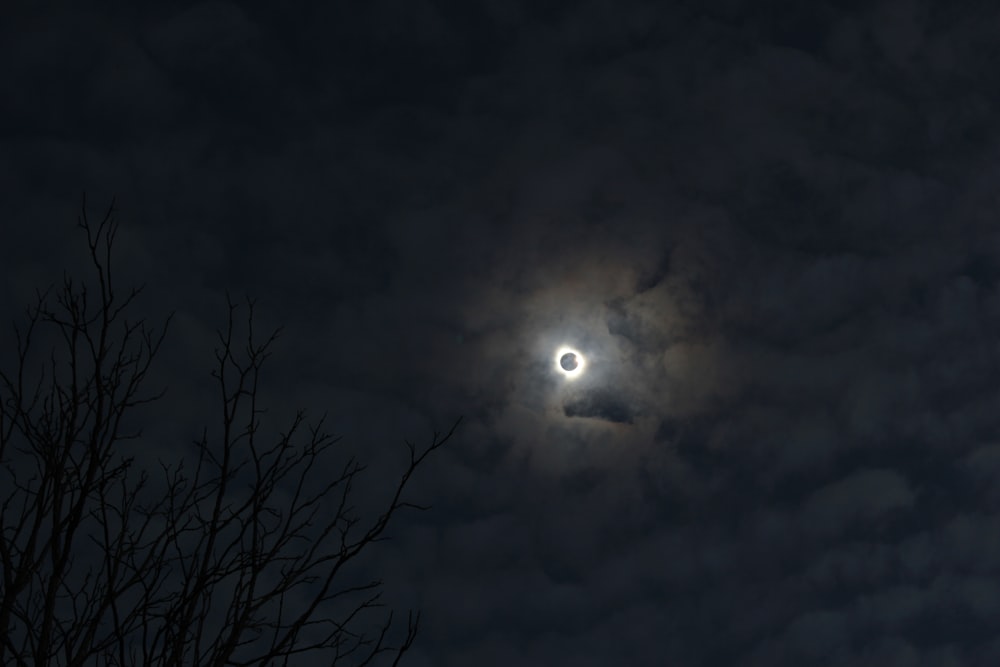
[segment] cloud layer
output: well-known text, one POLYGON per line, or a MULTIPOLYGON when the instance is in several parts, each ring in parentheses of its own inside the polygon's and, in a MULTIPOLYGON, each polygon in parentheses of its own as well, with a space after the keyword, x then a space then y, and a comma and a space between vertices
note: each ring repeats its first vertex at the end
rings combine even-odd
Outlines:
MULTIPOLYGON (((299 404, 329 411, 336 429, 379 463, 399 453, 395 443, 467 415, 460 442, 420 484, 435 510, 402 527, 383 564, 401 599, 422 605, 427 626, 412 664, 459 665, 983 665, 1000 659, 995 633, 1000 507, 992 473, 998 467, 1000 279, 993 46, 1000 13, 900 0, 852 9, 841 3, 581 3, 486 3, 383 2, 348 10, 333 2, 300 15, 224 2, 104 15, 69 8, 18 16, 0 34, 3 90, 16 91, 1 112, 0 201, 8 222, 0 252, 5 310, 73 264, 78 240, 68 233, 81 189, 97 203, 119 194, 124 273, 148 284, 152 307, 179 311, 164 376, 177 387, 205 368, 227 289, 259 296, 264 324, 286 324, 285 343, 270 378, 277 414, 299 404), (568 343, 588 356, 587 374, 569 384, 552 369, 552 353, 568 343)), ((182 392, 163 411, 183 410, 182 392)))

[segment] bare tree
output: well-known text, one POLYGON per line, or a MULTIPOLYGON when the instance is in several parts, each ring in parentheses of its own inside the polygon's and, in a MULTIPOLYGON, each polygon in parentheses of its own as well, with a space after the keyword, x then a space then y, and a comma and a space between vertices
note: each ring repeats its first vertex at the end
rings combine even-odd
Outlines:
POLYGON ((15 369, 0 373, 0 665, 246 665, 295 664, 302 656, 332 664, 398 664, 415 639, 420 614, 408 613, 404 625, 382 604, 382 580, 361 578, 347 569, 381 539, 400 509, 420 507, 404 500, 404 491, 418 467, 451 437, 459 422, 421 448, 407 442, 408 464, 386 493, 383 508, 366 519, 352 500, 365 467, 351 456, 334 469, 327 461, 338 441, 299 413, 283 433, 267 438, 261 428, 258 379, 278 332, 259 339, 253 330, 253 303, 248 304, 243 334, 230 301, 227 326, 219 333, 213 374, 219 390, 219 438, 204 434, 188 448, 190 456, 146 470, 131 452, 142 431, 130 428, 136 408, 161 396, 144 392, 147 376, 167 331, 128 317, 140 290, 119 291, 113 280, 112 249, 117 228, 113 205, 98 224, 88 220, 85 201, 79 224, 86 236, 93 276, 89 284, 66 277, 59 289, 39 294, 24 326, 16 327, 15 369), (55 342, 37 354, 47 331, 55 342))

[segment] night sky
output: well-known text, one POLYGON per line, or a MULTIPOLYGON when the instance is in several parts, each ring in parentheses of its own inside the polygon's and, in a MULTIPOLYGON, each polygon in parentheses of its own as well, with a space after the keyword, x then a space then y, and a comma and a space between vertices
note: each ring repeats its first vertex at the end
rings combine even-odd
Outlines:
POLYGON ((299 406, 327 416, 329 428, 372 466, 366 491, 376 498, 404 458, 403 438, 423 443, 464 415, 459 434, 422 469, 411 497, 434 508, 402 517, 368 564, 384 575, 392 604, 423 611, 421 634, 406 664, 416 667, 834 665, 1000 665, 1000 80, 1000 9, 994 3, 697 1, 365 0, 293 8, 282 3, 119 3, 116 11, 52 2, 3 8, 0 26, 0 306, 8 321, 44 286, 83 266, 83 238, 74 227, 84 191, 95 218, 115 198, 121 225, 117 269, 122 282, 146 284, 141 310, 155 321, 176 313, 152 382, 169 393, 145 414, 148 452, 165 452, 198 435, 205 420, 215 330, 226 322, 226 295, 255 297, 260 328, 285 327, 263 383, 275 428, 299 406), (556 354, 565 345, 586 360, 578 378, 563 377, 556 354))

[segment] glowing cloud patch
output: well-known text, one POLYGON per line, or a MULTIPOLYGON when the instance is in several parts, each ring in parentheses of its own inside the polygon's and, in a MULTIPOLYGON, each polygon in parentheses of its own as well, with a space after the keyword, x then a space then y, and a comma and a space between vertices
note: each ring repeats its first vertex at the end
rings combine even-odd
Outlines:
POLYGON ((578 350, 564 346, 556 350, 555 359, 555 367, 558 372, 568 379, 573 379, 580 376, 584 370, 586 365, 584 357, 578 350))

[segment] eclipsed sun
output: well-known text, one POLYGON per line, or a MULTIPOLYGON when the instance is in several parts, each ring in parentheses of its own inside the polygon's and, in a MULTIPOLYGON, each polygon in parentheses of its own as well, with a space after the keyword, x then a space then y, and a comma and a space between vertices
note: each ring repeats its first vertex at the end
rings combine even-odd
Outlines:
POLYGON ((583 355, 577 350, 567 347, 562 347, 557 350, 555 357, 555 369, 568 379, 573 379, 581 375, 586 365, 583 355))

